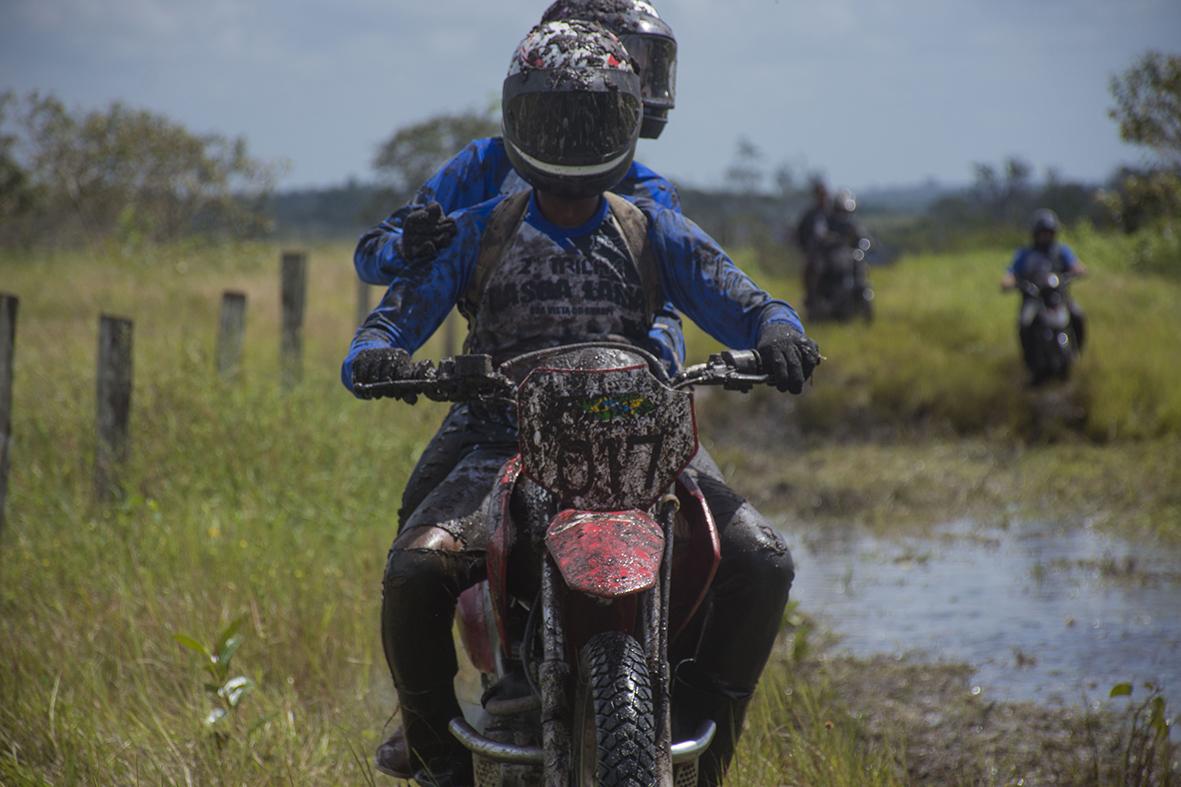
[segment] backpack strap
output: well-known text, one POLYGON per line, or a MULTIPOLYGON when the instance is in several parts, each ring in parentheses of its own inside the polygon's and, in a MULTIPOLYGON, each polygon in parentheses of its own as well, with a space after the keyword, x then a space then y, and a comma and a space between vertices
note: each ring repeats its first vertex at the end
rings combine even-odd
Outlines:
POLYGON ((641 209, 626 199, 612 192, 606 192, 605 195, 612 213, 621 231, 626 244, 640 275, 645 297, 647 321, 651 323, 664 304, 663 288, 658 261, 648 239, 649 218, 641 209))
POLYGON ((527 190, 507 196, 494 208, 482 235, 475 268, 457 307, 471 325, 493 270, 498 267, 505 252, 515 237, 523 220, 532 191, 527 190))

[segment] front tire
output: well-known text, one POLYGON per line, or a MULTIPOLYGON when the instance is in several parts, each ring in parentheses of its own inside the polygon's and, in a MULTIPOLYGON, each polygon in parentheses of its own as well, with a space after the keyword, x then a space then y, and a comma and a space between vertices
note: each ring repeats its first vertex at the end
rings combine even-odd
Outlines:
POLYGON ((643 650, 633 638, 624 633, 615 631, 597 634, 589 640, 580 653, 573 733, 574 767, 578 787, 656 787, 659 779, 655 735, 655 712, 650 680, 643 650))

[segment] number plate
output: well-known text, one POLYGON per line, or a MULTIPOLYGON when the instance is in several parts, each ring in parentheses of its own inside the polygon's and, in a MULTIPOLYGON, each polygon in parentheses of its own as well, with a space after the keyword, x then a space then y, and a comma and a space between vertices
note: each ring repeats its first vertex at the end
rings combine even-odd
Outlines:
POLYGON ((563 505, 585 510, 613 511, 651 506, 674 480, 698 449, 691 394, 665 387, 642 366, 611 370, 534 370, 522 384, 518 396, 521 446, 525 472, 560 499, 563 505))

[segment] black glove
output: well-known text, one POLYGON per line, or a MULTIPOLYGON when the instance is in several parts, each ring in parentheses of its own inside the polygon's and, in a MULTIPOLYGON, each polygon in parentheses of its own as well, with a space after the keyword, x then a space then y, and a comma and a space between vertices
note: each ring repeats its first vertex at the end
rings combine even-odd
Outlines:
MULTIPOLYGON (((395 381, 414 377, 415 364, 411 362, 409 354, 404 350, 397 348, 373 348, 360 351, 353 362, 352 373, 353 384, 368 384, 395 381)), ((380 398, 384 396, 389 396, 414 404, 417 400, 417 395, 413 393, 401 394, 381 394, 365 392, 357 392, 358 397, 364 399, 380 398)))
POLYGON ((449 245, 457 232, 455 222, 444 214, 440 203, 434 202, 410 212, 403 221, 401 248, 403 258, 412 263, 422 263, 432 261, 439 251, 449 245))
POLYGON ((804 382, 811 377, 813 371, 821 359, 819 349, 815 342, 790 326, 780 323, 771 323, 762 328, 757 349, 765 373, 770 375, 778 390, 798 394, 802 392, 804 382))

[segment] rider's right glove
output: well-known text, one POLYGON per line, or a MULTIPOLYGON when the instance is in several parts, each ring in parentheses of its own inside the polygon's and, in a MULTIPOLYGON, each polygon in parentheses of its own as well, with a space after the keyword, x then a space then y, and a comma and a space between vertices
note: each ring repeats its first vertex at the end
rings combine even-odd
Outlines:
POLYGON ((757 350, 765 373, 770 375, 778 390, 798 394, 802 392, 804 382, 811 377, 813 370, 821 361, 819 349, 814 341, 790 326, 782 323, 774 323, 764 326, 760 335, 757 350))
MULTIPOLYGON (((352 375, 354 385, 380 383, 412 378, 415 371, 415 365, 406 351, 399 348, 373 348, 360 351, 353 362, 352 375)), ((397 394, 373 393, 358 391, 357 396, 363 399, 373 399, 388 396, 413 404, 418 400, 415 393, 397 394)))
POLYGON ((412 210, 404 219, 401 243, 401 252, 404 259, 412 263, 422 263, 432 261, 439 251, 451 243, 457 231, 455 221, 444 214, 441 205, 437 202, 412 210))

